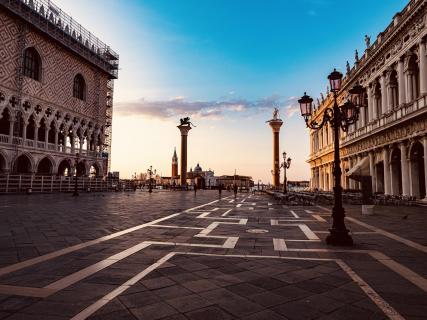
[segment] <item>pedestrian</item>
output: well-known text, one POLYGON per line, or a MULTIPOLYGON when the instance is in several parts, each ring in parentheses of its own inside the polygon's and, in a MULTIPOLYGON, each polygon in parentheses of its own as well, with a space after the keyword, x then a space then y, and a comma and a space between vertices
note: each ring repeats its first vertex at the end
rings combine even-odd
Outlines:
POLYGON ((238 188, 236 184, 235 184, 233 188, 234 190, 234 195, 236 199, 237 196, 238 188))
POLYGON ((221 197, 222 191, 222 184, 220 184, 218 188, 219 194, 220 198, 221 197))
POLYGON ((196 196, 197 190, 197 185, 194 185, 194 193, 196 196))

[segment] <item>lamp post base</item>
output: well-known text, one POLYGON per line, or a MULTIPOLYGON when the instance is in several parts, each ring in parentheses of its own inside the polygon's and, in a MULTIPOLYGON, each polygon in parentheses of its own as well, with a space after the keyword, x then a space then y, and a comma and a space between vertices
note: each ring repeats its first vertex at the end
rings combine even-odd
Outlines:
POLYGON ((343 230, 333 229, 329 229, 330 233, 327 237, 325 242, 329 245, 342 246, 352 246, 353 244, 353 240, 351 236, 349 234, 349 230, 345 229, 343 230))

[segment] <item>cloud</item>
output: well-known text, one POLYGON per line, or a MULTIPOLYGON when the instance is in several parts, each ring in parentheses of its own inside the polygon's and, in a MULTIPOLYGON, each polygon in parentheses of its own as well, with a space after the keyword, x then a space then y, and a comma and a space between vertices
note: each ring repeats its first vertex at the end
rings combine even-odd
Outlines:
POLYGON ((241 98, 230 98, 226 99, 222 98, 214 101, 192 101, 180 96, 167 100, 154 101, 143 99, 130 102, 120 102, 115 104, 115 114, 126 116, 130 116, 139 115, 151 118, 165 119, 170 118, 186 116, 190 116, 196 118, 208 118, 214 120, 222 119, 225 115, 242 114, 248 114, 262 112, 273 109, 275 107, 280 107, 285 106, 285 113, 286 117, 290 117, 295 113, 294 108, 296 97, 285 98, 279 95, 272 95, 256 100, 249 100, 241 98))
POLYGON ((286 118, 290 118, 292 117, 299 112, 300 109, 298 101, 298 98, 293 96, 287 99, 289 100, 286 101, 285 110, 285 114, 286 118))

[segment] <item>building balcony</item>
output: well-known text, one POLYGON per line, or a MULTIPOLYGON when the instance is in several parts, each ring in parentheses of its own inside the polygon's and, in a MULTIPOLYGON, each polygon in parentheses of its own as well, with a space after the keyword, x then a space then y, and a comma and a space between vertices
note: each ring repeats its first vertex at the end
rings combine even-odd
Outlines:
POLYGON ((8 135, 0 134, 0 146, 5 149, 14 147, 18 146, 25 149, 29 151, 34 151, 50 153, 54 152, 54 153, 74 155, 75 153, 79 153, 82 156, 93 158, 102 158, 102 153, 95 150, 89 150, 81 148, 75 148, 73 153, 73 149, 69 146, 65 146, 61 144, 48 143, 40 141, 36 141, 29 139, 24 139, 21 137, 13 137, 12 141, 8 135))
POLYGON ((343 146, 350 144, 355 141, 366 137, 387 129, 391 127, 395 126, 401 123, 412 119, 422 114, 427 113, 427 96, 422 96, 414 101, 403 105, 390 111, 387 113, 382 115, 378 118, 371 121, 365 126, 354 131, 347 133, 347 134, 342 141, 343 146))

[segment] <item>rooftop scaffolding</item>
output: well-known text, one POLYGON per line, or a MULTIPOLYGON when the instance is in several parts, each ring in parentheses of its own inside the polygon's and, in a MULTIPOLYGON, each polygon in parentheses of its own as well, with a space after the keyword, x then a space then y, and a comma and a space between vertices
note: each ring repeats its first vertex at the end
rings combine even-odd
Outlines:
POLYGON ((22 18, 29 23, 45 34, 49 36, 77 54, 109 74, 111 79, 117 79, 118 75, 118 65, 119 55, 104 43, 64 12, 50 0, 0 0, 0 5, 22 18))

